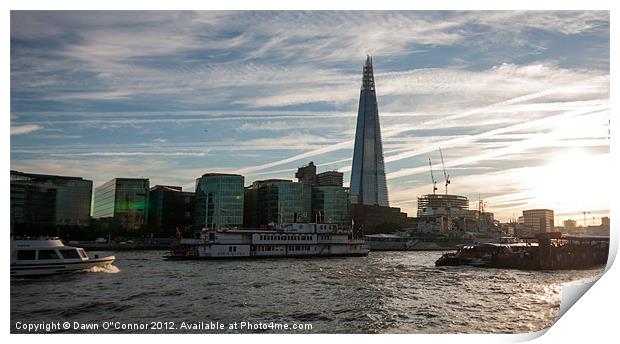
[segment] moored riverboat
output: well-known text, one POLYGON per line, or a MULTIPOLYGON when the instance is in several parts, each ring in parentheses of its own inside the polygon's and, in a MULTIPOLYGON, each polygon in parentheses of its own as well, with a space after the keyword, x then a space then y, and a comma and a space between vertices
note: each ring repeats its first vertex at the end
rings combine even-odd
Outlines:
POLYGON ((366 256, 369 251, 362 240, 354 239, 351 231, 339 230, 335 224, 310 223, 287 223, 269 229, 247 230, 241 229, 221 230, 204 229, 199 233, 197 238, 189 239, 180 239, 178 244, 173 247, 169 255, 164 258, 171 260, 200 259, 238 258, 269 258, 292 257, 324 257, 347 256, 366 256))
POLYGON ((472 243, 468 244, 459 245, 457 251, 444 254, 435 263, 436 266, 450 266, 467 265, 481 267, 510 268, 537 269, 538 243, 514 243, 510 244, 490 243, 472 243))
POLYGON ((609 242, 609 237, 597 236, 564 236, 558 232, 542 233, 533 238, 526 238, 524 242, 507 244, 493 243, 479 243, 460 245, 456 252, 445 253, 435 262, 435 266, 445 266, 466 265, 493 268, 503 268, 531 270, 583 269, 605 264, 608 258, 609 242))

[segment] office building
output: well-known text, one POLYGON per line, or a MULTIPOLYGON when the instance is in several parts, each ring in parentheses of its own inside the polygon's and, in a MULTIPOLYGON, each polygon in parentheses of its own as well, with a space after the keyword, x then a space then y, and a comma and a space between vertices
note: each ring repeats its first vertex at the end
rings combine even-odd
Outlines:
POLYGON ((576 229, 577 225, 577 224, 576 220, 570 219, 566 219, 568 220, 563 221, 563 225, 565 230, 568 231, 573 231, 576 229))
POLYGON ((202 227, 216 229, 228 229, 239 228, 243 225, 244 199, 244 177, 236 174, 214 173, 206 173, 196 180, 195 199, 195 225, 202 227))
POLYGON ((10 225, 69 226, 88 226, 90 221, 90 215, 92 188, 92 181, 77 177, 25 173, 11 170, 10 175, 10 198, 11 202, 10 209, 10 225))
POLYGON ((313 185, 317 183, 316 167, 312 161, 307 165, 299 168, 298 169, 295 175, 295 176, 298 180, 298 182, 305 183, 313 185))
POLYGON ((315 186, 343 186, 343 178, 344 174, 342 172, 334 171, 327 171, 317 174, 317 169, 312 160, 308 165, 299 167, 295 175, 299 183, 304 183, 309 184, 315 186))
POLYGON ((194 219, 194 213, 195 207, 194 200, 195 196, 194 192, 184 192, 180 186, 174 186, 156 185, 149 190, 148 224, 150 228, 175 232, 176 228, 182 228, 193 225, 194 219))
POLYGON ((276 179, 256 181, 250 186, 245 189, 245 196, 246 202, 244 211, 245 217, 245 227, 258 227, 271 224, 301 222, 312 222, 316 219, 313 217, 311 204, 312 198, 312 185, 308 183, 298 182, 294 182, 290 180, 276 179))
POLYGON ((392 233, 398 229, 409 228, 414 228, 417 224, 417 219, 408 217, 407 213, 401 212, 401 209, 397 207, 387 207, 375 205, 352 204, 352 208, 353 228, 356 236, 360 236, 369 234, 392 233))
POLYGON ((350 194, 348 189, 341 186, 314 186, 312 189, 312 212, 315 222, 337 224, 340 229, 351 229, 351 211, 350 194))
POLYGON ((137 178, 115 178, 96 188, 94 199, 93 217, 111 223, 114 229, 120 229, 130 231, 136 231, 144 228, 147 224, 149 201, 149 179, 137 178))
POLYGON ((373 68, 372 59, 369 55, 363 68, 363 77, 358 110, 350 188, 351 195, 353 204, 374 205, 389 207, 381 134, 373 68))
POLYGON ((317 174, 317 181, 316 186, 336 186, 343 187, 343 178, 344 174, 342 172, 334 171, 328 171, 317 174))
POLYGON ((554 211, 547 209, 532 209, 530 210, 523 210, 523 223, 526 228, 530 230, 532 235, 539 233, 548 232, 554 232, 554 211))

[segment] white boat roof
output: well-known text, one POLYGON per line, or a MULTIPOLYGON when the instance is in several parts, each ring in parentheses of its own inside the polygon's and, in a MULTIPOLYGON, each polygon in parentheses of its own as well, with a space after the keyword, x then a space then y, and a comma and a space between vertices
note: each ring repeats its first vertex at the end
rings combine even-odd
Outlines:
POLYGON ((364 235, 364 237, 377 238, 402 238, 401 236, 393 234, 389 234, 379 233, 381 234, 376 234, 364 235))
POLYGON ((64 243, 59 239, 39 239, 35 240, 11 240, 11 249, 28 248, 34 249, 41 248, 50 248, 65 247, 64 243))

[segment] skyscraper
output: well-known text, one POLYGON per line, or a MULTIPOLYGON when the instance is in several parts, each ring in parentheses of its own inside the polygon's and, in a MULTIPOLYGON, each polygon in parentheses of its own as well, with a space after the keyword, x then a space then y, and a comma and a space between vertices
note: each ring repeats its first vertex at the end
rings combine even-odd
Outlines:
POLYGON ((363 68, 363 79, 360 96, 354 150, 350 189, 352 204, 375 205, 389 207, 380 127, 373 69, 371 56, 367 56, 366 62, 363 68))

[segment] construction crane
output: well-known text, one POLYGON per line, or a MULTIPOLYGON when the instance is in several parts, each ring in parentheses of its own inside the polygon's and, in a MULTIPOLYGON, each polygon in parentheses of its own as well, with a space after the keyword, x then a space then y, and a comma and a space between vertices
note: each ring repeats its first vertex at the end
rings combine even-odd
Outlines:
POLYGON ((488 202, 483 202, 485 201, 481 199, 480 193, 479 192, 478 209, 479 213, 481 214, 485 212, 485 207, 487 203, 488 202))
POLYGON ((590 214, 592 212, 586 211, 582 211, 582 213, 584 217, 584 221, 583 224, 584 222, 583 228, 585 229, 587 227, 586 218, 586 214, 590 214))
POLYGON ((433 186, 433 193, 434 195, 437 189, 436 184, 437 183, 435 179, 434 178, 432 167, 432 163, 430 157, 429 160, 429 164, 431 175, 433 186))
POLYGON ((448 193, 448 186, 450 183, 450 175, 446 173, 446 171, 443 156, 440 146, 439 148, 440 155, 441 157, 442 165, 445 181, 445 190, 446 196, 448 193))

